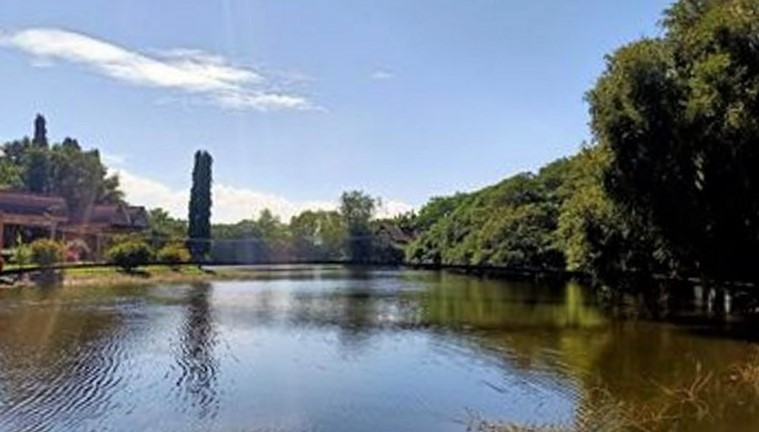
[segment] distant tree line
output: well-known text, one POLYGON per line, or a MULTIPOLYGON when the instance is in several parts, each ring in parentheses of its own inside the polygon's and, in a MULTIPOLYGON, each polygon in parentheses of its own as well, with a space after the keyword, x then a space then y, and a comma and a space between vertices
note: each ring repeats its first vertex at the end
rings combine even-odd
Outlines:
MULTIPOLYGON (((360 191, 350 191, 341 195, 339 210, 305 210, 285 222, 266 208, 256 216, 233 223, 210 225, 210 235, 185 236, 193 231, 187 221, 171 217, 163 208, 152 209, 149 213, 149 237, 160 243, 186 239, 191 250, 194 242, 208 246, 207 251, 197 257, 226 262, 253 263, 296 261, 307 262, 351 262, 360 264, 377 263, 401 263, 404 257, 403 246, 396 238, 383 235, 381 227, 394 224, 393 220, 375 219, 380 200, 360 191)), ((192 213, 193 203, 190 207, 192 213)))

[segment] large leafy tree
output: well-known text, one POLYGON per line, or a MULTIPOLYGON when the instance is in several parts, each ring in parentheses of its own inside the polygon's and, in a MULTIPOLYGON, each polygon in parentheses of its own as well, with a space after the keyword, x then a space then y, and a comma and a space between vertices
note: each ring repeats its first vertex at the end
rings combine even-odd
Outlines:
POLYGON ((38 115, 34 123, 34 139, 25 138, 3 144, 3 157, 0 163, 0 183, 6 187, 16 188, 38 193, 48 193, 60 195, 64 198, 74 219, 81 219, 86 215, 88 207, 94 204, 123 202, 123 194, 119 188, 119 180, 117 176, 108 174, 97 150, 83 150, 75 139, 67 138, 60 144, 49 145, 45 117, 38 115))
POLYGON ((258 219, 255 222, 259 236, 259 240, 261 241, 265 255, 270 260, 286 260, 289 258, 290 234, 287 225, 282 222, 279 217, 274 215, 269 209, 265 209, 260 212, 258 219))
POLYGON ((342 258, 343 248, 346 237, 345 226, 339 213, 335 211, 315 211, 307 210, 291 218, 289 227, 291 236, 293 254, 296 259, 313 261, 326 260, 338 260, 342 258))
POLYGON ((641 226, 633 219, 626 217, 617 205, 610 199, 603 186, 604 171, 608 166, 610 154, 607 149, 599 146, 590 146, 582 149, 579 155, 572 159, 570 172, 560 191, 563 197, 558 223, 557 236, 566 257, 567 269, 575 271, 583 271, 595 277, 596 281, 615 286, 623 275, 632 273, 639 274, 660 274, 667 270, 664 251, 657 248, 657 243, 646 227, 641 226))
POLYGON ((759 185, 759 12, 759 0, 679 0, 667 11, 663 22, 665 33, 658 39, 643 39, 623 47, 608 58, 606 70, 588 96, 591 107, 592 126, 600 145, 608 149, 611 157, 603 179, 605 188, 627 217, 651 228, 678 262, 682 271, 695 273, 712 280, 759 279, 759 185))
POLYGON ((188 234, 189 242, 188 246, 195 260, 200 260, 207 256, 210 251, 211 227, 210 221, 212 202, 211 190, 212 184, 212 157, 208 152, 200 150, 195 153, 192 177, 192 185, 189 205, 188 234))
POLYGON ((367 263, 371 261, 372 255, 373 232, 372 230, 371 221, 374 216, 379 203, 378 199, 372 197, 361 191, 349 191, 342 194, 340 201, 340 213, 344 221, 348 235, 346 244, 348 255, 350 260, 357 263, 367 263))
POLYGON ((119 188, 118 177, 108 175, 106 168, 101 162, 98 150, 83 151, 76 139, 66 138, 63 143, 54 145, 49 152, 49 192, 62 196, 66 200, 72 220, 84 220, 87 216, 88 210, 93 204, 116 203, 123 201, 123 195, 119 188))

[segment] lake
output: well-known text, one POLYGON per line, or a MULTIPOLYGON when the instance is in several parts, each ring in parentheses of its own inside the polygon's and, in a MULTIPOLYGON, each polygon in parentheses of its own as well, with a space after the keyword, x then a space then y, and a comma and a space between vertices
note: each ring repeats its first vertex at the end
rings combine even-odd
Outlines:
POLYGON ((695 325, 674 325, 619 317, 597 302, 593 292, 578 285, 507 281, 438 272, 399 270, 351 270, 334 267, 287 267, 256 271, 254 280, 166 286, 0 290, 0 430, 60 431, 465 431, 477 418, 526 425, 572 425, 591 415, 610 427, 633 409, 640 418, 658 416, 661 425, 689 430, 759 430, 759 390, 740 380, 752 370, 738 366, 759 358, 756 345, 729 334, 716 336, 695 325))

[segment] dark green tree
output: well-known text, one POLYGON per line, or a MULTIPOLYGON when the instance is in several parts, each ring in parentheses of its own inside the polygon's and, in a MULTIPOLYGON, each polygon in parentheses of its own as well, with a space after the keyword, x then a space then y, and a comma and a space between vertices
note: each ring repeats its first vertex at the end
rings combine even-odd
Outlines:
POLYGON ((336 211, 315 211, 307 210, 291 218, 289 227, 293 254, 295 259, 311 261, 318 261, 323 260, 332 261, 342 259, 343 249, 346 239, 345 229, 342 218, 336 211))
POLYGON ((355 263, 367 263, 371 261, 372 255, 373 232, 371 222, 380 201, 360 191, 351 191, 343 193, 341 197, 340 212, 345 224, 347 231, 347 241, 346 247, 348 256, 351 261, 355 263))
POLYGON ((609 149, 611 157, 603 179, 605 188, 627 218, 651 229, 662 242, 682 273, 695 274, 712 281, 759 280, 759 178, 759 42, 759 0, 679 0, 664 14, 664 36, 654 39, 643 39, 623 47, 608 58, 606 70, 588 96, 591 108, 592 126, 600 145, 609 149))
POLYGON ((98 150, 83 151, 77 141, 67 137, 62 143, 54 145, 48 152, 49 164, 49 182, 48 191, 61 196, 66 200, 71 217, 75 220, 84 220, 88 215, 88 211, 92 205, 106 203, 115 204, 123 201, 123 195, 119 188, 118 176, 108 176, 106 167, 102 164, 98 150))
POLYGON ((258 234, 256 238, 260 243, 263 258, 269 261, 285 261, 290 259, 290 233, 287 225, 284 223, 268 209, 265 209, 260 212, 258 219, 254 221, 255 230, 258 234))
POLYGON ((46 193, 50 192, 49 184, 50 168, 50 160, 49 149, 33 145, 28 150, 23 156, 22 161, 23 180, 25 188, 30 192, 41 193, 46 193))
POLYGON ((212 184, 212 157, 208 152, 200 150, 195 153, 192 177, 192 185, 189 204, 188 231, 188 247, 194 260, 201 260, 209 255, 211 243, 211 226, 210 222, 212 202, 211 190, 212 184))
POLYGON ((47 135, 46 119, 41 114, 37 114, 35 118, 34 125, 34 136, 32 142, 35 146, 46 148, 49 146, 47 135))

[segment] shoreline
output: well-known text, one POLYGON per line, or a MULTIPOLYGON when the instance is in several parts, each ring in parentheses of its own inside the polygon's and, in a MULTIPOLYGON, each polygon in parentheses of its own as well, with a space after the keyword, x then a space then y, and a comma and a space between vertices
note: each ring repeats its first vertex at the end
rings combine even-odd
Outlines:
POLYGON ((231 280, 249 280, 261 277, 261 272, 251 269, 244 269, 222 268, 210 270, 200 268, 194 265, 182 265, 174 268, 164 265, 150 265, 136 269, 132 272, 125 272, 117 267, 81 268, 59 270, 51 276, 50 283, 40 283, 39 276, 29 275, 14 283, 2 286, 0 289, 14 289, 36 287, 47 285, 51 286, 72 287, 93 287, 105 285, 139 285, 192 283, 231 280))

